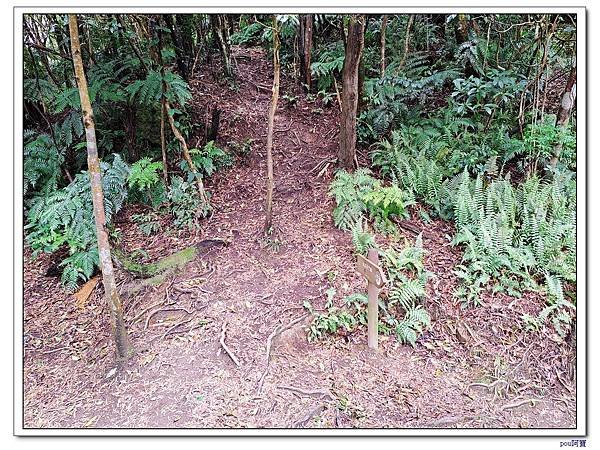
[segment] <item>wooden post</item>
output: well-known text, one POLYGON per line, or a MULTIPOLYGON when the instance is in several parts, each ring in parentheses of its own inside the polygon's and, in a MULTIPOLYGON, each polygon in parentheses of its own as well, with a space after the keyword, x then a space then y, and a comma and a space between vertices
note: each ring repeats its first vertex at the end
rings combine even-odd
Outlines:
POLYGON ((368 259, 358 254, 357 265, 357 269, 368 281, 368 347, 376 350, 378 347, 378 296, 381 289, 384 285, 386 281, 383 271, 379 265, 379 255, 376 249, 370 249, 368 253, 368 259))
MULTIPOLYGON (((368 285, 368 347, 376 350, 378 347, 378 300, 379 288, 373 283, 369 282, 368 285)), ((371 248, 368 253, 368 259, 373 263, 378 265, 379 257, 378 252, 371 248)))

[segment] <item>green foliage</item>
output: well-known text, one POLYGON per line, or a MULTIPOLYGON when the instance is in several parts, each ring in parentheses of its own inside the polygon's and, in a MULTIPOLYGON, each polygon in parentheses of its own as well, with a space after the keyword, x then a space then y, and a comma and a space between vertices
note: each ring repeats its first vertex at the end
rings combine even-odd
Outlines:
POLYGON ((377 248, 374 236, 366 229, 369 225, 363 224, 363 220, 358 220, 351 229, 352 238, 352 242, 356 253, 366 256, 370 248, 377 248))
POLYGON ((150 188, 160 181, 159 173, 163 167, 162 162, 154 162, 149 158, 143 158, 132 164, 129 176, 127 180, 129 187, 134 187, 143 190, 150 188))
POLYGON ((391 64, 383 78, 374 78, 365 80, 364 93, 368 107, 360 114, 358 133, 360 142, 370 142, 378 140, 387 135, 390 131, 411 120, 418 116, 420 109, 436 90, 440 89, 446 82, 455 78, 459 73, 452 68, 437 70, 428 62, 426 53, 414 53, 408 58, 405 65, 401 68, 396 64, 391 64))
POLYGON ((511 295, 519 295, 523 290, 536 288, 539 276, 544 274, 557 275, 567 280, 575 280, 575 189, 573 180, 556 177, 549 183, 532 176, 516 188, 507 180, 497 180, 486 185, 481 176, 472 181, 464 171, 455 200, 455 220, 458 231, 452 243, 461 245, 466 249, 463 259, 467 264, 458 267, 456 273, 464 281, 464 285, 457 293, 467 303, 479 303, 479 294, 491 280, 495 282, 494 291, 507 291, 511 295))
POLYGON ((198 228, 200 219, 207 216, 210 211, 210 205, 204 203, 200 201, 196 187, 194 183, 185 181, 180 176, 174 176, 171 181, 171 185, 168 190, 167 196, 170 206, 170 211, 174 219, 174 223, 177 227, 198 228))
POLYGON ((147 236, 153 235, 157 233, 160 229, 160 222, 158 221, 158 217, 156 213, 151 211, 141 214, 137 214, 132 216, 132 218, 138 225, 141 231, 147 236))
POLYGON ((166 201, 166 194, 164 184, 160 177, 160 173, 163 167, 162 162, 154 162, 149 158, 142 158, 132 165, 127 182, 130 189, 130 199, 140 201, 155 207, 166 201))
MULTIPOLYGON (((74 181, 64 188, 45 196, 37 197, 28 212, 27 219, 28 223, 25 229, 27 234, 26 239, 36 255, 40 252, 54 252, 66 244, 70 256, 62 262, 63 270, 62 281, 68 289, 74 289, 80 281, 87 280, 98 265, 97 247, 89 176, 86 171, 76 175, 74 181)), ((121 208, 127 196, 126 182, 129 174, 129 168, 118 155, 114 155, 112 164, 102 162, 101 167, 107 225, 111 222, 112 218, 121 208)))
POLYGON ((431 274, 425 270, 423 262, 424 252, 421 234, 416 239, 415 246, 406 245, 400 251, 393 247, 383 253, 384 263, 388 280, 388 292, 387 301, 384 306, 382 319, 390 330, 394 330, 400 341, 404 343, 409 343, 414 346, 418 337, 430 324, 430 316, 420 303, 425 294, 425 286, 431 274))
POLYGON ((377 227, 383 231, 394 232, 395 226, 391 219, 392 217, 404 218, 408 217, 407 207, 415 202, 403 191, 395 183, 390 186, 379 187, 363 195, 362 199, 367 206, 370 217, 374 219, 377 227))
MULTIPOLYGON (((312 342, 323 338, 330 334, 335 334, 342 330, 346 332, 352 332, 359 323, 358 319, 350 312, 344 309, 330 305, 325 313, 316 314, 309 326, 307 335, 309 342, 312 342)), ((310 303, 306 302, 308 308, 311 309, 310 303)))
POLYGON ((188 84, 177 74, 170 71, 165 71, 164 79, 159 71, 150 71, 144 80, 136 80, 130 84, 125 89, 130 96, 130 100, 134 100, 140 105, 145 106, 154 105, 160 102, 162 95, 162 81, 166 82, 167 86, 166 97, 169 102, 184 107, 192 97, 188 84))
POLYGON ((325 45, 323 48, 318 49, 311 65, 311 75, 317 79, 317 85, 318 91, 328 91, 334 88, 334 77, 342 72, 344 61, 344 50, 342 42, 336 42, 325 45))
POLYGON ((561 160, 566 167, 570 169, 575 169, 576 163, 576 140, 574 130, 570 127, 561 128, 555 125, 556 119, 554 115, 545 115, 544 120, 534 124, 528 125, 524 132, 523 141, 522 146, 514 151, 512 155, 517 155, 522 156, 521 167, 525 167, 530 166, 532 170, 535 169, 540 161, 548 162, 554 155, 557 145, 561 147, 561 160))
MULTIPOLYGON (((383 257, 383 265, 387 273, 388 283, 388 293, 379 301, 380 319, 378 326, 380 332, 387 334, 395 333, 400 342, 415 345, 417 339, 430 325, 430 316, 420 303, 425 293, 425 285, 430 275, 424 268, 423 261, 424 252, 421 235, 416 241, 414 246, 407 245, 399 251, 393 247, 382 253, 383 257)), ((308 337, 309 341, 321 340, 329 334, 336 334, 341 331, 348 333, 355 331, 360 326, 367 325, 367 310, 368 298, 363 294, 353 294, 345 298, 343 307, 336 307, 333 303, 334 292, 328 290, 328 299, 326 305, 326 312, 316 314, 309 302, 305 302, 305 306, 315 315, 308 329, 308 337)))
POLYGON ((334 224, 343 230, 352 230, 358 222, 362 221, 363 217, 367 215, 374 220, 376 226, 384 232, 393 233, 395 228, 392 218, 397 217, 407 217, 406 207, 414 203, 412 198, 399 188, 396 183, 389 186, 382 186, 381 182, 370 175, 370 171, 366 169, 358 169, 353 174, 342 170, 337 172, 330 188, 330 195, 334 197, 337 205, 333 212, 334 224))
POLYGON ((233 33, 230 37, 230 43, 236 45, 257 45, 260 41, 260 35, 263 30, 264 26, 260 23, 255 22, 241 28, 239 32, 233 33))
POLYGON ((34 192, 40 195, 46 195, 54 191, 58 188, 61 177, 61 166, 64 161, 64 155, 54 144, 50 135, 44 133, 38 134, 32 131, 25 131, 24 136, 25 143, 24 148, 23 176, 24 184, 24 196, 27 197, 30 193, 34 192))
POLYGON ((338 171, 330 187, 329 194, 334 197, 337 205, 333 212, 333 217, 335 225, 340 228, 346 230, 350 230, 356 223, 362 219, 367 210, 367 205, 363 199, 364 194, 372 191, 379 185, 378 181, 372 177, 368 169, 358 169, 353 173, 349 173, 343 170, 338 171))
POLYGON ((370 155, 374 166, 379 168, 382 175, 388 177, 395 182, 412 197, 417 198, 432 208, 437 215, 447 219, 451 217, 451 208, 448 201, 449 197, 450 184, 446 177, 447 172, 435 159, 428 156, 429 150, 433 144, 428 135, 424 131, 418 130, 415 138, 413 129, 402 129, 393 131, 391 141, 382 141, 370 155), (417 154, 418 148, 423 149, 417 154))
POLYGON ((453 80, 455 90, 451 93, 453 111, 457 114, 462 115, 468 114, 477 115, 485 114, 490 115, 495 112, 500 112, 503 110, 509 110, 514 106, 515 98, 524 90, 527 81, 522 77, 508 70, 502 70, 492 69, 482 78, 471 76, 466 79, 461 78, 457 78, 453 80))
MULTIPOLYGON (((190 155, 200 175, 208 177, 217 171, 230 167, 233 163, 233 159, 230 154, 218 147, 216 145, 213 141, 209 141, 201 150, 196 148, 190 149, 190 155)), ((190 182, 195 179, 195 174, 190 170, 186 161, 181 161, 180 166, 187 174, 187 181, 190 182)))
POLYGON ((562 287, 562 284, 558 278, 550 275, 546 275, 546 287, 547 297, 549 305, 540 311, 537 318, 525 313, 522 318, 525 323, 528 330, 532 331, 536 331, 542 328, 547 322, 550 319, 554 329, 561 338, 565 338, 571 328, 572 320, 572 316, 570 310, 575 310, 575 305, 565 299, 562 287))

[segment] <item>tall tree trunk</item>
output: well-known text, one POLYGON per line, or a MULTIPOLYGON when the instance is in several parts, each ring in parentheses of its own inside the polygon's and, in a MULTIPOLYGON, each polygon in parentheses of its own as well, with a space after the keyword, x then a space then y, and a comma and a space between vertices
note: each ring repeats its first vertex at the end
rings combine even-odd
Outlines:
POLYGON ((179 31, 174 23, 171 14, 164 14, 163 16, 168 27, 169 27, 171 36, 175 49, 176 56, 176 60, 178 71, 182 77, 185 81, 189 81, 188 67, 184 52, 183 47, 181 36, 179 31))
MULTIPOLYGON (((561 102, 557 115, 556 123, 556 127, 562 128, 566 128, 569 122, 569 118, 576 99, 576 62, 574 61, 569 74, 565 88, 563 91, 561 102)), ((558 144, 554 150, 554 155, 550 161, 550 166, 555 167, 562 151, 562 145, 558 144)))
POLYGON ((308 92, 312 92, 311 61, 311 55, 313 35, 313 30, 314 14, 306 14, 304 15, 300 15, 299 38, 300 68, 302 82, 306 84, 308 92))
POLYGON ((343 85, 341 96, 342 110, 340 122, 340 143, 338 157, 340 166, 346 169, 351 169, 354 167, 356 155, 356 118, 358 102, 358 75, 361 57, 364 44, 364 33, 365 15, 350 16, 346 42, 344 64, 342 77, 343 85))
POLYGON ((385 75, 386 61, 385 63, 386 40, 386 32, 388 19, 388 15, 383 15, 382 20, 380 39, 380 76, 382 79, 385 75))
POLYGON ((100 266, 102 273, 106 299, 109 307, 112 333, 115 340, 118 359, 124 360, 133 354, 133 350, 124 324, 122 303, 116 285, 106 224, 102 183, 97 147, 93 112, 89 96, 87 83, 83 67, 77 20, 75 14, 69 14, 69 23, 72 53, 75 75, 79 91, 86 137, 88 160, 88 167, 90 178, 100 266))
POLYGON ((161 105, 160 128, 161 150, 163 165, 163 177, 165 185, 165 188, 169 186, 167 153, 165 135, 165 117, 167 113, 165 100, 163 95, 163 97, 161 100, 161 105))
POLYGON ((402 68, 404 66, 409 50, 410 34, 412 25, 414 21, 414 14, 410 14, 406 29, 404 45, 404 52, 401 62, 400 60, 399 68, 402 68))
POLYGON ((276 16, 273 16, 273 76, 272 97, 268 115, 268 124, 266 149, 267 167, 267 182, 266 205, 266 217, 264 231, 268 235, 272 229, 273 192, 274 188, 273 165, 273 160, 272 151, 273 145, 274 123, 279 94, 280 64, 279 53, 280 45, 278 25, 276 16))
POLYGON ((223 60, 224 68, 226 76, 232 78, 234 74, 231 61, 231 53, 228 40, 228 33, 225 15, 221 14, 213 14, 210 16, 213 29, 223 60))

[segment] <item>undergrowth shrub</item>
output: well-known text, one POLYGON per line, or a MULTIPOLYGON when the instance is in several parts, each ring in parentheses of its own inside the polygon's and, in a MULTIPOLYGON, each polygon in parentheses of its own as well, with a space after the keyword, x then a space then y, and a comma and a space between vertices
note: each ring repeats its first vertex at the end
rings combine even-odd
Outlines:
POLYGON ((392 233, 396 230, 392 220, 395 216, 402 218, 407 216, 407 207, 413 203, 412 197, 406 192, 401 190, 396 183, 389 186, 383 186, 380 180, 373 178, 368 169, 358 169, 353 173, 349 173, 343 170, 338 171, 330 187, 330 195, 334 197, 337 205, 333 212, 334 224, 343 230, 350 230, 365 217, 369 217, 374 221, 377 228, 388 233, 392 233))
POLYGON ((131 165, 131 169, 127 181, 129 188, 129 199, 133 201, 139 201, 148 204, 155 208, 166 200, 166 192, 163 180, 161 178, 161 172, 163 168, 162 162, 154 162, 149 158, 143 158, 131 165))
POLYGON ((172 178, 167 195, 170 207, 170 212, 174 219, 174 223, 177 227, 198 228, 200 219, 207 216, 210 211, 210 205, 200 201, 195 183, 184 181, 179 175, 172 178))
MULTIPOLYGON (((202 177, 209 177, 217 171, 231 167, 233 164, 233 157, 228 153, 217 146, 213 141, 209 141, 204 147, 200 149, 196 148, 190 149, 190 155, 199 173, 202 177)), ((190 169, 186 160, 181 160, 180 167, 187 175, 187 181, 190 182, 195 179, 195 175, 190 169)))
MULTIPOLYGON (((79 282, 85 281, 91 277, 99 264, 89 176, 87 172, 80 172, 69 185, 48 195, 36 197, 27 214, 26 239, 36 255, 42 252, 52 253, 64 245, 68 248, 69 256, 60 264, 63 269, 61 280, 69 291, 75 289, 79 282)), ((107 224, 110 224, 112 218, 121 208, 127 196, 127 179, 130 170, 128 165, 115 153, 112 163, 101 161, 101 168, 107 224)))
MULTIPOLYGON (((387 292, 382 295, 379 304, 380 320, 378 326, 380 332, 388 335, 394 333, 400 342, 410 344, 414 346, 418 338, 430 325, 430 316, 422 305, 422 300, 425 294, 425 285, 431 274, 424 269, 423 261, 424 251, 420 234, 413 245, 406 244, 401 250, 393 247, 380 252, 383 257, 383 266, 388 278, 387 292)), ((305 301, 305 307, 311 311, 314 317, 308 329, 308 340, 313 341, 324 338, 330 334, 335 334, 340 332, 349 333, 353 332, 359 327, 367 324, 367 310, 368 300, 366 294, 356 293, 344 298, 344 307, 335 307, 333 300, 336 292, 330 289, 325 307, 327 312, 317 314, 309 303, 305 301)))
POLYGON ((556 280, 575 281, 576 232, 575 211, 575 187, 573 178, 556 176, 550 181, 545 181, 533 175, 515 188, 508 179, 496 180, 487 184, 481 176, 473 180, 464 172, 454 202, 457 231, 453 243, 464 247, 463 265, 457 267, 457 274, 463 283, 456 294, 467 303, 479 303, 479 293, 492 281, 494 291, 503 291, 518 297, 523 290, 540 289, 538 284, 541 279, 551 277, 556 280))

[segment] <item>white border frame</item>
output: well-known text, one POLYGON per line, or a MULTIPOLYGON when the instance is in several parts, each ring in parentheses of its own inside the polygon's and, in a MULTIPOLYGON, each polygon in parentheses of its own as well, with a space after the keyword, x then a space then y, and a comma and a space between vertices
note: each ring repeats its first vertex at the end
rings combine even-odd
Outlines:
POLYGON ((413 7, 381 7, 313 6, 291 7, 265 6, 241 7, 225 6, 230 2, 223 0, 224 6, 209 6, 204 7, 178 6, 123 7, 118 5, 97 7, 89 5, 84 7, 66 6, 52 7, 14 6, 14 28, 13 54, 14 90, 13 99, 14 113, 13 126, 14 140, 14 239, 14 301, 13 306, 14 334, 13 433, 18 436, 244 436, 468 436, 509 436, 582 437, 587 434, 587 299, 587 262, 586 253, 587 231, 587 153, 587 46, 586 7, 543 7, 532 6, 482 7, 426 6, 427 0, 422 1, 423 6, 413 7), (577 113, 578 117, 577 138, 577 299, 577 350, 576 393, 577 399, 576 428, 554 429, 381 429, 230 429, 23 429, 23 349, 22 345, 23 327, 23 182, 22 87, 22 15, 26 13, 127 13, 251 13, 257 11, 275 13, 308 13, 316 10, 323 13, 367 13, 371 14, 388 13, 494 13, 515 14, 534 13, 577 14, 577 61, 578 67, 577 94, 577 113))

